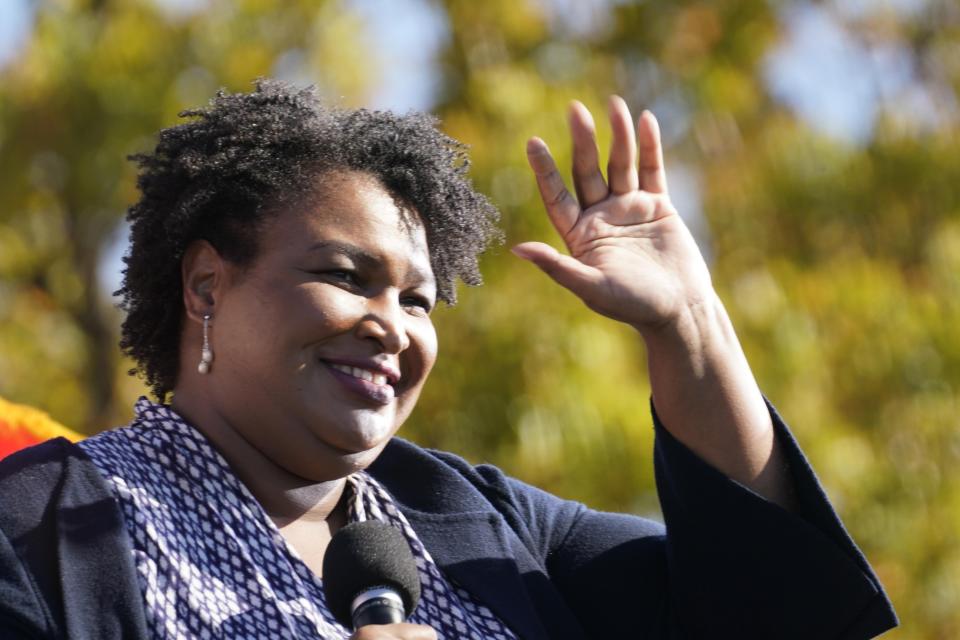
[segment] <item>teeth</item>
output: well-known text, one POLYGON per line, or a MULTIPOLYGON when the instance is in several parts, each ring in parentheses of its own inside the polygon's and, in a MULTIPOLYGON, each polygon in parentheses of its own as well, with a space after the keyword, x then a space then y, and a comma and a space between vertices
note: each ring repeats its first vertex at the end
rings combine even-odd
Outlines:
POLYGON ((362 368, 330 363, 330 366, 336 370, 354 377, 368 381, 378 385, 386 385, 388 380, 386 375, 372 372, 362 368))

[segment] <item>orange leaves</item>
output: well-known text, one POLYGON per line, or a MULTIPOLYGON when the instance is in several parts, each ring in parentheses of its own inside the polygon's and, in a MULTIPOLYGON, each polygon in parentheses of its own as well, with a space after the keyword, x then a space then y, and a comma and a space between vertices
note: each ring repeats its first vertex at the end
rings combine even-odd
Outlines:
POLYGON ((18 450, 49 439, 62 436, 74 441, 78 440, 81 436, 53 420, 45 413, 29 406, 12 403, 0 398, 0 459, 18 450))

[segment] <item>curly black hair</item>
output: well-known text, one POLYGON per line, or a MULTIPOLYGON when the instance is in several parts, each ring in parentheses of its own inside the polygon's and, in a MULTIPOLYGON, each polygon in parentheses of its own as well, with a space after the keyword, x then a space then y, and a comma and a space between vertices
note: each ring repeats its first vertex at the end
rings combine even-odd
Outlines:
POLYGON ((218 92, 207 107, 181 112, 188 122, 161 130, 154 153, 129 156, 139 166, 138 185, 142 197, 126 213, 131 226, 131 240, 121 288, 116 292, 126 317, 122 325, 120 348, 137 363, 130 373, 142 376, 158 399, 163 400, 175 385, 179 364, 179 345, 184 313, 180 263, 187 247, 198 238, 210 242, 225 258, 243 268, 257 257, 257 237, 265 221, 286 203, 315 191, 320 177, 339 171, 360 171, 375 177, 397 201, 416 210, 424 224, 440 301, 455 304, 457 278, 470 285, 481 284, 477 255, 502 236, 497 226, 498 212, 488 199, 474 190, 468 175, 469 162, 465 146, 440 132, 433 116, 417 113, 401 115, 382 111, 334 109, 321 104, 313 87, 299 88, 274 80, 260 79, 251 93, 218 92))

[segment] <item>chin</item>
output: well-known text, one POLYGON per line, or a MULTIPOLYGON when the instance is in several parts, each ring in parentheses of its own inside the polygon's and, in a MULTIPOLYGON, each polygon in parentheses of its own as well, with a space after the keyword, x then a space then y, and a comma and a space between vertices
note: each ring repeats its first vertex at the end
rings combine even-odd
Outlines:
POLYGON ((392 417, 377 414, 364 416, 362 411, 360 415, 351 415, 353 419, 340 424, 337 429, 336 442, 331 443, 349 455, 362 455, 366 453, 375 451, 375 456, 385 446, 398 428, 392 417))
POLYGON ((358 472, 363 471, 373 464, 388 442, 383 442, 379 446, 369 450, 348 455, 344 460, 345 466, 349 469, 346 475, 358 472))
POLYGON ((368 432, 367 431, 356 433, 352 441, 353 446, 347 450, 353 454, 361 454, 376 450, 378 454, 389 441, 393 434, 393 429, 387 430, 379 430, 368 432))

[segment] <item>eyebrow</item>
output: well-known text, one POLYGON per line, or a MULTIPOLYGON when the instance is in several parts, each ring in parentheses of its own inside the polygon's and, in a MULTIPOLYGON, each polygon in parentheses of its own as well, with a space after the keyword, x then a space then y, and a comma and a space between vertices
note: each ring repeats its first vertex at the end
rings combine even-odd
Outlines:
MULTIPOLYGON (((369 269, 379 268, 383 262, 375 256, 355 245, 337 241, 322 241, 314 244, 308 248, 309 252, 328 250, 345 255, 355 262, 360 264, 369 269)), ((427 284, 436 286, 435 278, 430 274, 416 267, 412 267, 411 271, 419 284, 427 284)))
POLYGON ((356 262, 360 263, 368 267, 375 267, 380 265, 380 260, 371 254, 356 246, 351 244, 334 241, 323 241, 314 244, 307 249, 310 252, 329 250, 346 255, 356 262))

